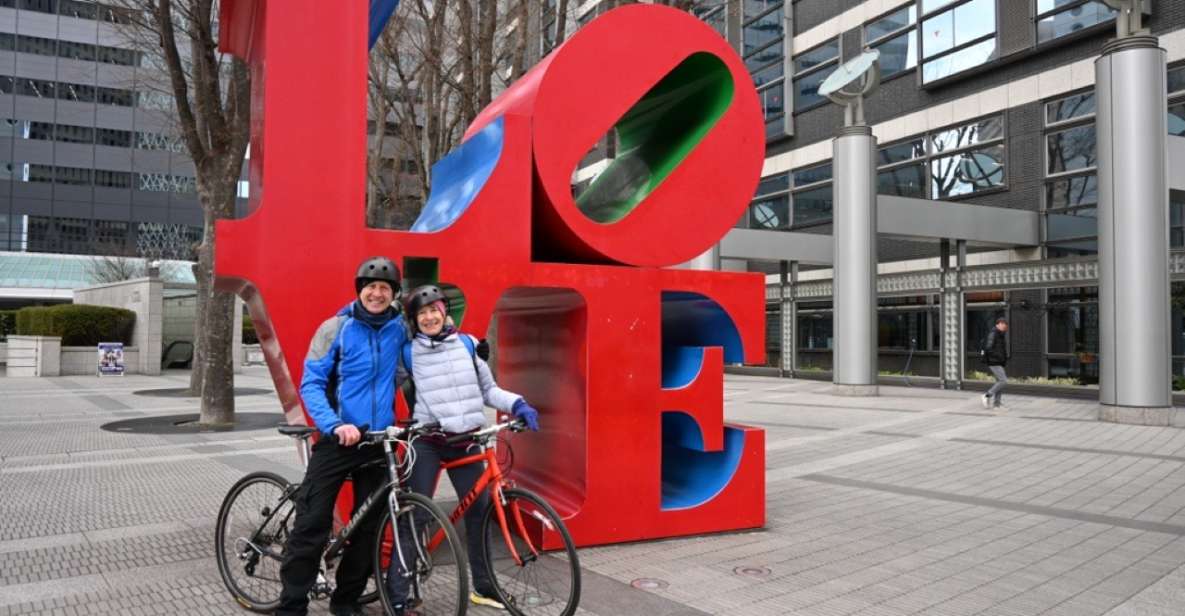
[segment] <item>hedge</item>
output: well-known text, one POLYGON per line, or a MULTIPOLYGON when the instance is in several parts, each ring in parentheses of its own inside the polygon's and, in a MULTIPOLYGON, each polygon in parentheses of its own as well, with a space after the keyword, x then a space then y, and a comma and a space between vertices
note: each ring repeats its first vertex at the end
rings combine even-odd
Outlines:
POLYGON ((8 335, 15 334, 16 328, 16 310, 0 310, 0 339, 6 339, 8 335))
POLYGON ((258 344, 259 342, 251 317, 248 315, 244 315, 242 323, 242 344, 258 344))
POLYGON ((122 342, 130 345, 135 321, 135 313, 129 310, 110 307, 76 304, 64 304, 44 307, 28 307, 18 310, 16 316, 16 335, 60 336, 62 346, 93 346, 101 342, 122 342))

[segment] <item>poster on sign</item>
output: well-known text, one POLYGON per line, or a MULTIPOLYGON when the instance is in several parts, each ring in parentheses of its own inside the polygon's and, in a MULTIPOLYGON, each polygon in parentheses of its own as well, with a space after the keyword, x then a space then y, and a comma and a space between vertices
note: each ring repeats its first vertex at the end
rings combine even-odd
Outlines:
POLYGON ((102 342, 98 344, 98 376, 123 376, 125 372, 123 342, 112 342, 108 343, 102 342))

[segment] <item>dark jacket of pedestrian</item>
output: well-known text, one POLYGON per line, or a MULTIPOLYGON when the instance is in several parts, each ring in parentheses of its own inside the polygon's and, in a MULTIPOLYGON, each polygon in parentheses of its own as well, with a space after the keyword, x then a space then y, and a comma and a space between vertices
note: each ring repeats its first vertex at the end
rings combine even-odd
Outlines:
POLYGON ((985 342, 984 351, 984 356, 986 364, 990 366, 1005 366, 1008 360, 1008 355, 1006 346, 1005 333, 994 327, 988 335, 985 342))

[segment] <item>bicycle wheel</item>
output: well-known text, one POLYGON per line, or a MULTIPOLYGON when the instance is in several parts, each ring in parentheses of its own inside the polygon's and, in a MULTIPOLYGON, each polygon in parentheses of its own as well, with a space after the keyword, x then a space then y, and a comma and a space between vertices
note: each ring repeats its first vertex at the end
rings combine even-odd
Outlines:
POLYGON ((526 489, 503 489, 506 519, 509 533, 518 561, 510 553, 492 503, 484 515, 481 527, 484 540, 482 544, 487 571, 503 604, 515 616, 551 615, 570 616, 575 613, 580 597, 580 569, 575 547, 567 528, 553 508, 540 497, 526 489), (541 529, 553 531, 562 539, 563 549, 552 553, 544 553, 540 544, 541 529))
POLYGON ((392 525, 390 507, 383 511, 379 526, 374 553, 375 579, 384 611, 393 616, 392 601, 392 585, 401 586, 397 591, 404 596, 403 605, 414 609, 417 616, 462 616, 467 608, 468 592, 467 556, 454 528, 447 517, 431 499, 415 493, 406 492, 398 494, 397 525, 392 525), (399 580, 389 579, 389 575, 402 576, 403 566, 396 567, 397 571, 389 571, 392 562, 405 564, 411 575, 399 580), (396 551, 393 536, 395 527, 399 533, 401 550, 396 551), (401 551, 403 560, 398 560, 401 551))
POLYGON ((268 472, 255 472, 247 475, 234 484, 221 505, 216 523, 215 550, 219 573, 228 590, 243 607, 256 612, 270 612, 278 606, 282 587, 279 572, 285 546, 291 532, 294 516, 293 487, 281 476, 268 472))

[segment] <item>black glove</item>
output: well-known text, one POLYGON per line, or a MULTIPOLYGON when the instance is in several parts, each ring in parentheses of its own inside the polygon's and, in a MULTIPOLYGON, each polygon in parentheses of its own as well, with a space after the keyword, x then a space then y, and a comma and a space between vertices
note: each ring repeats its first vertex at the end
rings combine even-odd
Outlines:
POLYGON ((479 340, 475 347, 475 354, 484 361, 488 362, 490 355, 490 347, 488 341, 484 338, 479 340))

